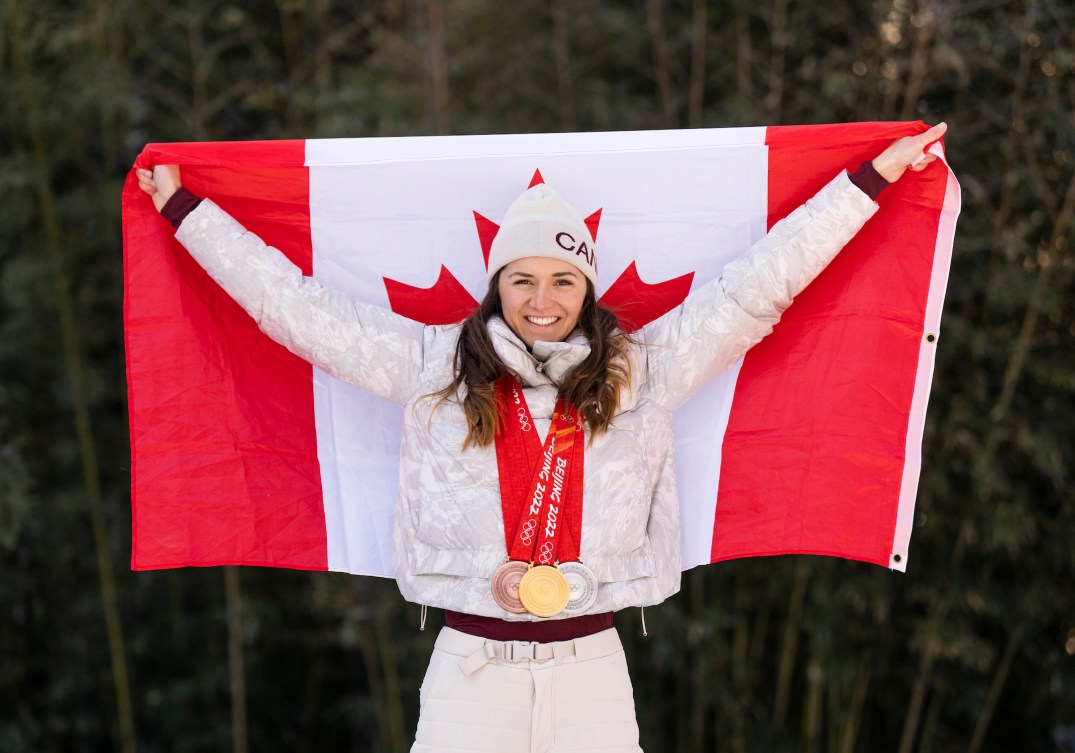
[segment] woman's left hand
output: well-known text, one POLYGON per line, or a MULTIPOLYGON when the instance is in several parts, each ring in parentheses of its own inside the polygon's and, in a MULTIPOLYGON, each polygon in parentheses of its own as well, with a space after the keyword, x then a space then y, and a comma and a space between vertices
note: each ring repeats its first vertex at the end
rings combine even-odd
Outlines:
POLYGON ((135 173, 139 183, 139 187, 152 198, 156 210, 160 212, 164 205, 181 186, 180 169, 178 165, 170 164, 166 165, 156 165, 152 169, 136 168, 135 173))
POLYGON ((907 169, 917 172, 922 170, 938 158, 935 154, 924 152, 928 146, 943 136, 947 129, 946 123, 942 122, 920 134, 899 139, 894 142, 873 160, 874 169, 890 183, 897 181, 907 169))

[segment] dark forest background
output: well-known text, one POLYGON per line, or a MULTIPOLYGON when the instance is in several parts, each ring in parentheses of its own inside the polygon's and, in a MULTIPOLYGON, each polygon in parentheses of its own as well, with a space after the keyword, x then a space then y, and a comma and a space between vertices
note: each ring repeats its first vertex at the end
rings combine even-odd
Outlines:
POLYGON ((405 751, 414 732, 420 679, 441 616, 419 633, 417 607, 403 603, 391 581, 249 568, 130 572, 129 472, 122 331, 120 189, 144 142, 636 129, 919 119, 949 122, 948 154, 964 191, 930 410, 911 559, 906 575, 835 559, 791 557, 731 562, 688 572, 681 595, 646 613, 650 636, 643 639, 637 609, 616 616, 632 665, 644 747, 650 752, 1075 751, 1075 494, 1071 483, 1075 428, 1075 291, 1072 216, 1075 206, 1075 9, 1069 0, 753 0, 519 0, 498 3, 475 0, 0 0, 0 751, 405 751))

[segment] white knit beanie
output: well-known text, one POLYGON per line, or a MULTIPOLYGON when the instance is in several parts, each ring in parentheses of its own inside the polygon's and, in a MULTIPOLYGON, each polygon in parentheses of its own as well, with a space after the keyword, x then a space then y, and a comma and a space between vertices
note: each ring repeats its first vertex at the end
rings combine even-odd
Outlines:
POLYGON ((488 259, 488 280, 491 281, 496 272, 512 261, 522 258, 536 256, 563 260, 576 267, 597 287, 597 270, 594 239, 581 216, 552 189, 542 183, 529 188, 510 206, 492 243, 488 259))

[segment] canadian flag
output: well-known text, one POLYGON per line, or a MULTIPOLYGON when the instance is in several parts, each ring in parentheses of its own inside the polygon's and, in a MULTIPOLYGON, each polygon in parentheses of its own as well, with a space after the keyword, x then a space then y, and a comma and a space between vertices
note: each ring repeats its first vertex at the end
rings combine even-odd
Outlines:
MULTIPOLYGON (((321 283, 431 325, 459 321, 484 296, 488 248, 503 212, 527 185, 543 179, 583 214, 597 236, 598 296, 634 329, 661 315, 743 253, 772 225, 842 170, 874 157, 895 138, 924 131, 922 123, 864 123, 843 125, 634 132, 148 145, 136 165, 179 163, 186 187, 213 200, 321 283)), ((912 525, 923 429, 959 201, 959 186, 945 163, 940 161, 884 191, 880 210, 788 311, 772 334, 684 406, 675 416, 684 569, 729 558, 792 553, 835 555, 904 570, 912 525)), ((247 564, 391 576, 391 530, 397 479, 401 409, 329 377, 269 340, 184 252, 131 173, 124 190, 125 324, 131 441, 134 569, 247 564)))

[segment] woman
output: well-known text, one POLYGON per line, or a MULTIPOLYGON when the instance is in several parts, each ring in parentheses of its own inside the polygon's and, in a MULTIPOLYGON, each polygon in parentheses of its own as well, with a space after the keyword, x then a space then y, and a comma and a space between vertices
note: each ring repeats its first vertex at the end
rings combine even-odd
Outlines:
POLYGON ((414 751, 465 750, 512 751, 639 750, 631 686, 611 613, 620 608, 656 604, 678 591, 680 579, 678 506, 672 459, 671 414, 692 392, 735 361, 770 330, 793 297, 814 278, 873 213, 877 192, 908 170, 921 170, 936 158, 922 151, 947 130, 942 123, 918 136, 900 139, 851 176, 844 171, 713 281, 693 292, 683 304, 629 338, 617 329, 615 315, 594 303, 597 268, 593 240, 580 216, 546 185, 530 188, 507 211, 489 254, 489 290, 479 309, 461 325, 427 327, 321 287, 219 209, 182 189, 175 166, 137 171, 141 186, 178 229, 177 238, 269 335, 326 372, 405 407, 393 561, 400 589, 407 600, 446 609, 446 627, 439 636, 421 691, 422 705, 414 751))

